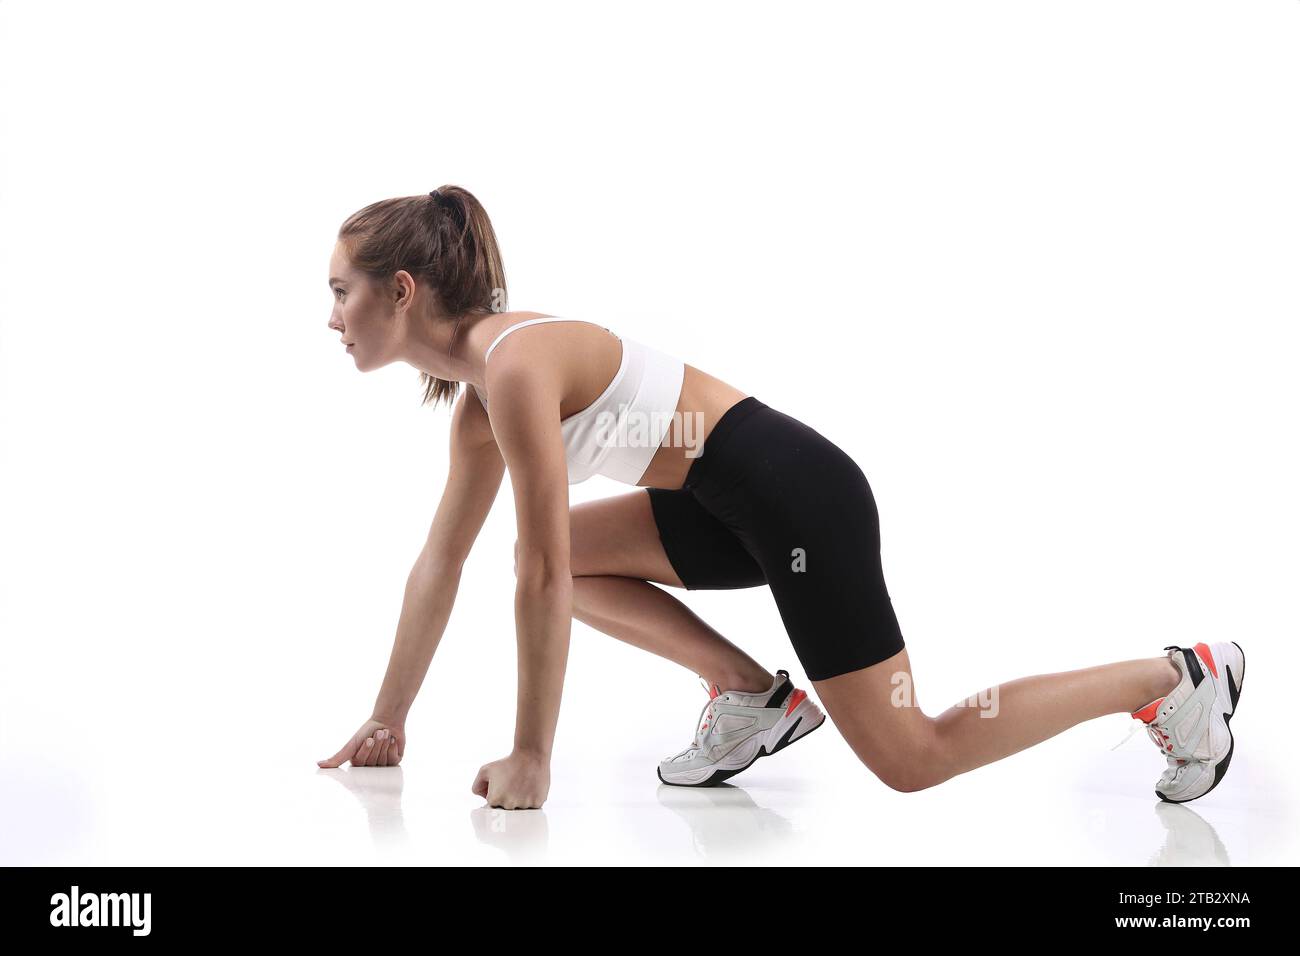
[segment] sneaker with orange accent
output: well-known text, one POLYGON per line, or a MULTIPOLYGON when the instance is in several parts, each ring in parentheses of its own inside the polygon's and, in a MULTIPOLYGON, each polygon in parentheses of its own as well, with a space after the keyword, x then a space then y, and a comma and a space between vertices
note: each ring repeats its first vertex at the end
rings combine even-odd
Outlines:
POLYGON ((1149 736, 1167 758, 1168 768, 1156 783, 1155 793, 1163 801, 1180 804, 1203 796, 1216 786, 1226 773, 1233 753, 1234 742, 1229 722, 1236 709, 1244 677, 1245 662, 1243 650, 1234 641, 1210 644, 1199 643, 1189 648, 1169 646, 1164 649, 1182 674, 1179 684, 1166 695, 1133 712, 1131 716, 1145 724, 1149 736))
POLYGON ((717 685, 706 685, 711 697, 702 711, 692 745, 678 754, 659 762, 658 775, 663 783, 679 786, 712 786, 748 768, 755 760, 772 754, 809 734, 825 721, 825 716, 805 691, 794 687, 787 671, 777 670, 771 687, 761 692, 722 691, 717 685))

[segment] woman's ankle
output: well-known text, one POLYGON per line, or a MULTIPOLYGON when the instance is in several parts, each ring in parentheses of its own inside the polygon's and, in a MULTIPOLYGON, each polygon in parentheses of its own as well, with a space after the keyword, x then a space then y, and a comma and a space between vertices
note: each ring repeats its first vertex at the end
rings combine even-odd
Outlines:
POLYGON ((716 676, 705 675, 705 679, 711 683, 716 683, 720 692, 724 693, 730 691, 745 694, 761 693, 771 688, 775 678, 774 674, 760 668, 741 671, 729 671, 721 672, 716 676))
POLYGON ((1177 667, 1168 656, 1159 658, 1150 659, 1148 663, 1150 672, 1148 681, 1142 693, 1143 701, 1131 710, 1136 711, 1142 707, 1171 693, 1181 681, 1182 676, 1177 667))
POLYGON ((1167 656, 1159 659, 1159 672, 1163 675, 1164 679, 1158 682, 1158 695, 1165 695, 1173 691, 1181 681, 1183 675, 1172 659, 1167 656))

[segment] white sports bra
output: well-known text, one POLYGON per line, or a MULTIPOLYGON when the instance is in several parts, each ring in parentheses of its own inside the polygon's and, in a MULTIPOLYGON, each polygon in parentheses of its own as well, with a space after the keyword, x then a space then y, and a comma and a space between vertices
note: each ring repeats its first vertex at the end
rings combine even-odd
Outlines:
MULTIPOLYGON (((577 484, 598 473, 632 485, 637 484, 666 435, 678 403, 684 379, 684 364, 681 360, 613 332, 623 345, 620 365, 607 387, 590 406, 560 421, 566 453, 569 484, 577 484)), ((519 328, 539 323, 583 320, 552 316, 526 320, 504 329, 485 352, 485 363, 503 338, 519 328)), ((474 385, 481 403, 487 408, 487 397, 474 385)))

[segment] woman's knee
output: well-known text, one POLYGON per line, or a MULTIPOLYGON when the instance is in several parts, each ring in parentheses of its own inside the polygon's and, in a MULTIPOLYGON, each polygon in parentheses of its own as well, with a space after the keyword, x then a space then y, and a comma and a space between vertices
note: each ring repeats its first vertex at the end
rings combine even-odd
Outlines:
POLYGON ((907 651, 903 649, 886 661, 822 681, 814 681, 817 694, 832 721, 861 762, 887 786, 899 792, 914 792, 931 787, 951 777, 947 746, 934 719, 924 714, 911 691, 911 674, 907 651))
POLYGON ((863 758, 863 763, 890 789, 905 793, 916 792, 933 787, 949 779, 948 763, 936 736, 933 740, 915 741, 884 757, 870 762, 863 758))
POLYGON ((932 718, 921 716, 919 721, 911 721, 907 733, 901 733, 888 741, 877 738, 846 737, 859 760, 885 785, 898 792, 915 792, 932 787, 948 779, 947 760, 932 718))

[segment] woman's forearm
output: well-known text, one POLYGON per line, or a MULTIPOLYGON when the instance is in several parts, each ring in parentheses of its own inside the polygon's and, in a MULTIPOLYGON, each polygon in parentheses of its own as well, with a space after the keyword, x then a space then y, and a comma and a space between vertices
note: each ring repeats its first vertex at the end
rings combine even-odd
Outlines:
POLYGON ((375 718, 403 724, 423 681, 452 611, 460 579, 460 566, 448 567, 423 551, 408 576, 395 639, 388 667, 375 704, 375 718))
POLYGON ((517 715, 514 746, 516 751, 530 753, 549 759, 557 725, 568 653, 572 619, 572 577, 567 573, 556 576, 521 576, 517 584, 515 605, 518 655, 517 715))

